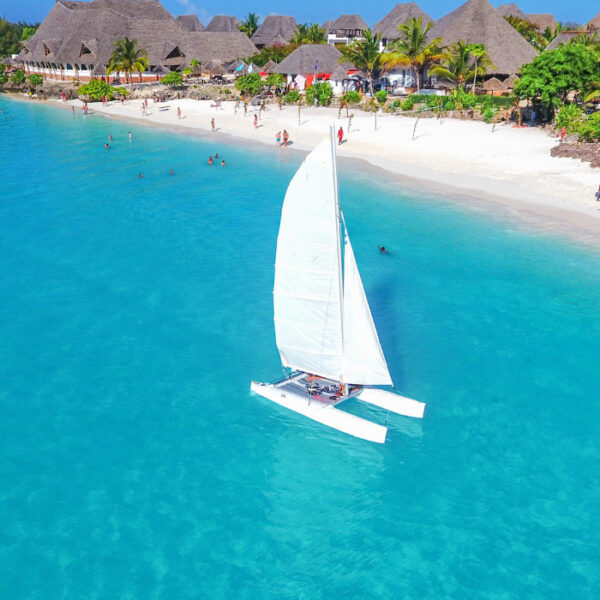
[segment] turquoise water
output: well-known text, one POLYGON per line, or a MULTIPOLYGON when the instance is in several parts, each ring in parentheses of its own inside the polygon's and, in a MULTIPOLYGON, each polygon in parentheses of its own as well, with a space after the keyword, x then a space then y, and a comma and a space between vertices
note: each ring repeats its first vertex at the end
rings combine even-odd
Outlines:
POLYGON ((282 196, 301 157, 269 149, 244 150, 234 145, 143 128, 91 115, 86 118, 53 108, 0 100, 0 106, 14 118, 0 119, 0 396, 0 597, 13 599, 94 598, 305 598, 597 598, 600 587, 600 431, 600 256, 599 252, 381 183, 348 167, 340 168, 341 194, 348 228, 397 390, 429 404, 422 423, 353 404, 348 409, 389 424, 388 442, 382 446, 360 441, 320 426, 249 393, 250 379, 271 380, 281 373, 274 341, 271 296, 275 242, 282 196), (218 151, 228 160, 227 168, 206 166, 206 157, 218 151), (379 242, 392 249, 391 257, 377 254, 379 242), (109 133, 115 137, 110 150, 103 149, 109 133))

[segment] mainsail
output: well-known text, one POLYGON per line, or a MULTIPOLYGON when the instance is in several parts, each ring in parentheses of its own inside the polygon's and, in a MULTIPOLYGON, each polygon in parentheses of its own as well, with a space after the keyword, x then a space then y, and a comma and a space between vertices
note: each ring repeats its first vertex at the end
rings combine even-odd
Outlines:
POLYGON ((274 292, 274 317, 277 346, 284 366, 350 384, 373 385, 393 385, 379 341, 347 232, 345 232, 343 282, 341 263, 341 229, 335 166, 335 147, 331 140, 325 140, 306 158, 289 185, 284 202, 277 246, 274 292))
POLYGON ((342 380, 343 358, 340 253, 340 233, 337 212, 337 196, 333 158, 329 140, 324 140, 306 158, 289 185, 284 201, 277 245, 274 291, 274 319, 277 344, 283 365, 298 370, 338 380, 342 380))

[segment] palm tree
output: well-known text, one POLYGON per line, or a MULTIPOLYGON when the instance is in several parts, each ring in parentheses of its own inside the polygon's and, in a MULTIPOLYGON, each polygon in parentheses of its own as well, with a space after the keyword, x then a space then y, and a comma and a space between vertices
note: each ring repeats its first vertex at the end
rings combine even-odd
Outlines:
POLYGON ((409 66, 415 73, 418 90, 421 86, 421 71, 432 62, 441 58, 442 54, 440 50, 441 38, 436 38, 427 42, 427 35, 433 24, 429 23, 423 28, 422 16, 418 17, 409 19, 406 23, 399 26, 398 30, 402 33, 402 37, 390 44, 390 51, 386 53, 383 59, 383 63, 386 68, 392 68, 396 66, 409 66))
POLYGON ((557 22, 553 30, 547 26, 541 36, 545 39, 547 44, 553 41, 560 33, 566 29, 562 22, 557 22))
POLYGON ((250 12, 247 16, 242 22, 239 26, 239 30, 247 34, 248 37, 251 37, 255 33, 259 26, 259 16, 255 13, 250 12))
POLYGON ((470 44, 468 48, 471 55, 474 59, 474 68, 473 91, 475 94, 476 80, 478 75, 484 75, 488 68, 494 66, 491 60, 489 58, 484 44, 470 44))
POLYGON ((137 40, 130 40, 126 37, 114 42, 115 49, 110 57, 106 72, 107 76, 113 72, 124 72, 126 76, 126 80, 132 82, 130 73, 139 72, 141 82, 141 73, 147 70, 149 66, 149 62, 146 50, 137 48, 137 40))
POLYGON ((322 44, 326 42, 326 36, 325 31, 316 24, 312 24, 304 23, 306 24, 299 24, 296 32, 290 42, 299 46, 305 44, 322 44))
POLYGON ((343 55, 339 62, 349 61, 356 67, 364 71, 368 78, 371 96, 374 94, 373 85, 373 79, 374 73, 378 72, 381 68, 382 53, 380 50, 381 34, 376 35, 370 30, 364 30, 363 35, 364 39, 355 39, 350 45, 340 48, 343 55))
POLYGON ((430 70, 430 74, 438 76, 455 84, 458 89, 464 89, 465 83, 472 78, 476 77, 477 71, 473 64, 470 45, 460 40, 445 50, 441 59, 441 64, 433 65, 430 70))

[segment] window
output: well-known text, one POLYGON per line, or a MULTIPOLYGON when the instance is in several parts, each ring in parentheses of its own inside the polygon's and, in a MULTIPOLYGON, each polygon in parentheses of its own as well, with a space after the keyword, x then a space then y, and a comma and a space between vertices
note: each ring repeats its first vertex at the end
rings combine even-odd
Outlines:
POLYGON ((180 51, 179 47, 175 47, 166 57, 166 59, 182 57, 186 56, 180 51))
POLYGON ((79 57, 80 55, 80 57, 86 54, 91 54, 91 52, 89 48, 83 43, 81 45, 79 57))
POLYGON ((51 52, 51 51, 45 43, 43 44, 44 52, 45 56, 49 55, 51 52))

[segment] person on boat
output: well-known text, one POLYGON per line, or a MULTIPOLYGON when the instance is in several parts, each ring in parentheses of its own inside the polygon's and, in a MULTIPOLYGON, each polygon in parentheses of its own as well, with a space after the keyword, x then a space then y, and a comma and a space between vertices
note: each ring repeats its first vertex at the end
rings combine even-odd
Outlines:
POLYGON ((208 160, 208 164, 211 165, 213 164, 213 158, 211 155, 208 160))

